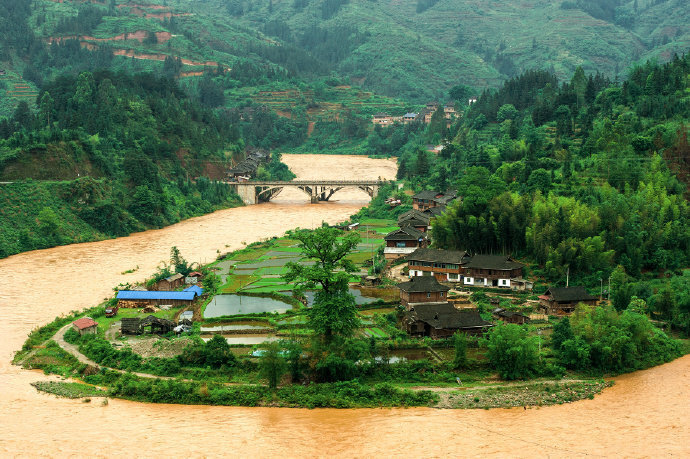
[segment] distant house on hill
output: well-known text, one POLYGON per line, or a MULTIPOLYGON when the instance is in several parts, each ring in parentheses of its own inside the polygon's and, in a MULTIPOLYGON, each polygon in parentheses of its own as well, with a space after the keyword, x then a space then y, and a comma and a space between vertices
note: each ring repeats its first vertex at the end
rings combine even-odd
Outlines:
POLYGON ((433 276, 439 281, 460 282, 462 279, 463 269, 463 265, 470 261, 471 257, 464 251, 443 250, 424 248, 419 248, 406 257, 408 263, 410 276, 433 276))
POLYGON ((413 204, 413 209, 423 211, 437 207, 445 207, 450 202, 457 198, 457 192, 453 190, 449 190, 445 192, 441 192, 433 190, 424 190, 412 196, 413 204))
POLYGON ((468 285, 488 287, 496 287, 511 288, 511 278, 521 278, 523 274, 523 269, 524 265, 511 259, 509 256, 501 255, 475 255, 471 259, 464 267, 464 284, 468 285))
POLYGON ((388 260, 396 259, 404 255, 411 253, 416 249, 420 247, 426 247, 428 244, 428 237, 427 233, 418 230, 411 226, 404 226, 399 229, 391 232, 384 237, 386 245, 384 248, 384 257, 388 260))
POLYGON ((372 120, 373 124, 385 126, 389 125, 393 123, 393 120, 391 116, 387 114, 383 113, 379 113, 374 115, 373 114, 372 120))
POLYGON ((573 313, 578 304, 597 305, 598 298, 589 294, 583 286, 575 286, 573 287, 550 287, 544 294, 539 296, 540 304, 538 309, 546 314, 555 315, 563 315, 573 313))
POLYGON ((417 113, 409 112, 404 115, 403 114, 402 120, 404 124, 408 124, 413 122, 417 120, 419 114, 417 113))

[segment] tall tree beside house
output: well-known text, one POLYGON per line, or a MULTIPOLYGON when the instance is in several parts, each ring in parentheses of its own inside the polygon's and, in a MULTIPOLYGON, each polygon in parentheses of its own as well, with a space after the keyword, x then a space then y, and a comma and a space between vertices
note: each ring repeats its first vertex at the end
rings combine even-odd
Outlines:
POLYGON ((352 261, 346 258, 361 240, 357 232, 348 233, 339 241, 342 231, 324 226, 313 231, 301 230, 294 233, 293 237, 299 241, 299 246, 304 256, 316 262, 312 267, 293 262, 286 264, 288 271, 283 277, 287 282, 293 282, 297 291, 319 289, 315 296, 314 303, 308 312, 309 325, 329 344, 335 336, 349 337, 359 325, 354 297, 348 291, 349 275, 357 270, 352 261))

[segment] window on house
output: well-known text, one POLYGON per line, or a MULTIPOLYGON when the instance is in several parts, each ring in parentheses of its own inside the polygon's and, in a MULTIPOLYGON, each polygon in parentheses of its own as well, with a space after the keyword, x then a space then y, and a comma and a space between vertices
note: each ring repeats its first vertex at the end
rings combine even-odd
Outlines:
POLYGON ((406 246, 405 242, 396 242, 396 247, 401 248, 407 247, 406 246))
POLYGON ((431 294, 429 293, 427 293, 427 298, 430 298, 431 294))
POLYGON ((443 297, 444 295, 444 293, 442 292, 440 292, 440 297, 443 297))

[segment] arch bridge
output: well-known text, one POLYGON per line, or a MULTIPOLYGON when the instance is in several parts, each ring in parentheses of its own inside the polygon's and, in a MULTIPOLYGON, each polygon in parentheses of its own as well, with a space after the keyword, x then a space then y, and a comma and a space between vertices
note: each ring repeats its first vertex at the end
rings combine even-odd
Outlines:
POLYGON ((311 181, 307 180, 300 181, 258 181, 236 182, 227 182, 233 187, 246 205, 269 201, 276 196, 286 187, 291 187, 299 189, 309 196, 312 204, 321 201, 328 201, 334 193, 346 187, 357 188, 365 192, 372 198, 376 196, 380 187, 385 181, 374 180, 360 181, 322 180, 311 181))

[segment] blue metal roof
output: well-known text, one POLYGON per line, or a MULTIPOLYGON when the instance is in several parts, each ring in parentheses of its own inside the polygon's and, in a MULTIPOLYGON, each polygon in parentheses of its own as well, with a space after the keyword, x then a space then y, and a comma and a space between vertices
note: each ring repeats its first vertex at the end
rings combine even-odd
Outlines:
POLYGON ((118 292, 117 299, 130 300, 184 300, 191 301, 195 298, 196 294, 194 291, 179 291, 181 292, 173 291, 130 291, 124 290, 118 292))
POLYGON ((203 293, 203 289, 197 286, 198 285, 193 285, 189 287, 188 287, 183 290, 185 292, 194 292, 197 296, 201 296, 203 293))

